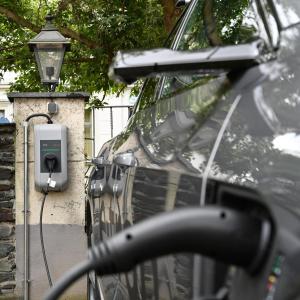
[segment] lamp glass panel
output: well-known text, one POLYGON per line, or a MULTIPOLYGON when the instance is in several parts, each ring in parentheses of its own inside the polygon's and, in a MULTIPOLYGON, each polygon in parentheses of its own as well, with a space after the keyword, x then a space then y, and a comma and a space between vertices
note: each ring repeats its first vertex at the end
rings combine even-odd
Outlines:
POLYGON ((51 82, 55 81, 58 82, 61 68, 64 56, 65 49, 62 45, 58 45, 59 47, 51 45, 52 46, 45 44, 47 45, 38 45, 36 49, 35 49, 39 67, 41 78, 43 82, 51 82))

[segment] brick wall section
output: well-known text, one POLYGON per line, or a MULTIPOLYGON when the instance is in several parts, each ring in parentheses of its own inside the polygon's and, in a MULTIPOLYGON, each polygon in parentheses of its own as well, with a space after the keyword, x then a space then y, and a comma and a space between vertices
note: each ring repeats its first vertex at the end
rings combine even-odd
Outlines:
POLYGON ((0 124, 0 299, 7 299, 13 294, 16 283, 15 282, 15 213, 14 213, 15 197, 15 124, 0 124))

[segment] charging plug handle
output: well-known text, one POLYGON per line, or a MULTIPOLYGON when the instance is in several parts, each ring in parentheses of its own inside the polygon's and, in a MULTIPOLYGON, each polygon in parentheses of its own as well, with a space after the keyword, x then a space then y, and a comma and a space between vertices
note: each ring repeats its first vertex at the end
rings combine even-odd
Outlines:
POLYGON ((242 267, 252 273, 254 273, 259 270, 265 258, 266 253, 270 245, 272 234, 272 226, 270 221, 261 219, 236 210, 212 206, 201 208, 189 208, 161 214, 135 225, 92 248, 90 252, 91 258, 94 262, 94 268, 99 275, 127 272, 140 263, 155 258, 173 253, 198 253, 229 264, 242 267))
POLYGON ((45 300, 57 300, 65 289, 82 276, 92 270, 96 271, 100 276, 131 271, 139 263, 162 256, 177 253, 196 253, 207 256, 226 263, 242 267, 250 272, 259 271, 263 264, 270 248, 273 234, 273 223, 268 219, 262 219, 236 210, 213 206, 200 207, 177 210, 161 214, 133 226, 117 234, 111 238, 91 248, 89 260, 75 267, 56 283, 46 296, 45 300))
POLYGON ((48 170, 50 174, 52 174, 58 161, 57 156, 54 154, 48 154, 44 157, 44 161, 45 165, 48 170))

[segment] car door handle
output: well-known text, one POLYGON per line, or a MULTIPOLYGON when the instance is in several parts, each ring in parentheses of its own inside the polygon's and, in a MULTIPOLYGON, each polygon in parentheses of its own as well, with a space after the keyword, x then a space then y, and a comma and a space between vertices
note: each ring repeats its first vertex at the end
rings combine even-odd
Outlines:
POLYGON ((91 175, 91 177, 89 187, 89 195, 93 197, 100 197, 105 193, 107 184, 107 171, 109 164, 104 158, 105 157, 99 156, 101 157, 96 157, 91 160, 93 161, 91 161, 95 168, 91 175))

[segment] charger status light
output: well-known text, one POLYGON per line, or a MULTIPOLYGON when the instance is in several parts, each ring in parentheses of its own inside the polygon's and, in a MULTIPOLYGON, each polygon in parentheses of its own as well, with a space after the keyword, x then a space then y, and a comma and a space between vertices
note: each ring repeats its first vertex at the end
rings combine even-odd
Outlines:
POLYGON ((277 278, 275 276, 271 275, 272 276, 269 276, 268 282, 272 284, 275 284, 277 282, 277 278))
POLYGON ((278 282, 280 276, 282 272, 282 266, 284 259, 285 258, 281 255, 277 255, 279 256, 276 256, 274 263, 271 270, 271 273, 268 278, 267 287, 267 295, 266 300, 273 300, 275 295, 276 290, 276 286, 278 282))

